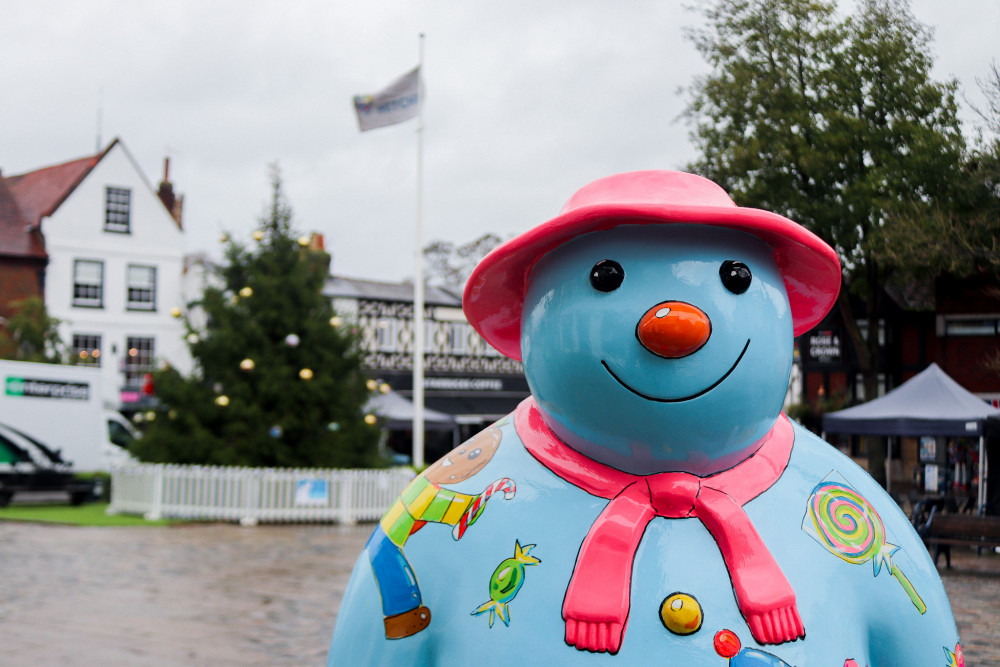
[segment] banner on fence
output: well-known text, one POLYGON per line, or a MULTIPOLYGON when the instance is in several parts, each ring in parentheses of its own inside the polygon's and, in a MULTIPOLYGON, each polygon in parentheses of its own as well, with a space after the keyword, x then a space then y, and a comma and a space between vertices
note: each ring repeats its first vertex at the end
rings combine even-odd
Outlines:
POLYGON ((329 506, 329 485, 327 480, 321 479, 308 479, 297 481, 294 502, 295 506, 324 507, 329 506))

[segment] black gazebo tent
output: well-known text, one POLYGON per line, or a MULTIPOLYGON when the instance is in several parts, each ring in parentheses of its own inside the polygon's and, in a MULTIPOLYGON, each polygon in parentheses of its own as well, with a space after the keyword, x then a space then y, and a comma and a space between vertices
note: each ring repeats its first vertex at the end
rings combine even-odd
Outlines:
MULTIPOLYGON (((983 433, 987 417, 1000 415, 1000 411, 966 390, 940 369, 934 362, 929 367, 884 396, 862 404, 823 416, 823 431, 828 432, 861 435, 906 436, 959 436, 980 438, 980 463, 982 471, 986 469, 983 433)), ((979 492, 979 507, 984 503, 986 479, 981 476, 979 492)))

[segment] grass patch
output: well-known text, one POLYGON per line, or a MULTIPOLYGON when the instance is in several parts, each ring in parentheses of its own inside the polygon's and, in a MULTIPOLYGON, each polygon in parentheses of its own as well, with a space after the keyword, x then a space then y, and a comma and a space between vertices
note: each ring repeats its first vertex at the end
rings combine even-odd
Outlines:
POLYGON ((67 504, 34 504, 12 505, 0 509, 0 521, 23 521, 64 524, 82 526, 160 526, 181 523, 180 521, 163 519, 159 520, 147 520, 140 516, 120 514, 116 515, 106 515, 107 503, 95 502, 73 507, 67 504))

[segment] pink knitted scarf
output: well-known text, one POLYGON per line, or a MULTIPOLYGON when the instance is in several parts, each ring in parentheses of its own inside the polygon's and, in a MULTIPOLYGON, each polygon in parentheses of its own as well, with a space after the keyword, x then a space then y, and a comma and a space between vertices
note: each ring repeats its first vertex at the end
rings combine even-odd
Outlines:
POLYGON ((633 559, 646 527, 654 517, 673 518, 698 517, 716 540, 730 575, 738 606, 754 637, 760 644, 778 644, 804 637, 803 625, 796 605, 794 591, 745 512, 742 506, 772 486, 782 474, 790 457, 794 437, 791 424, 782 414, 753 455, 730 469, 706 478, 679 471, 637 476, 597 462, 573 450, 557 438, 544 423, 533 398, 527 398, 515 411, 515 427, 527 450, 545 467, 567 482, 591 494, 610 501, 584 538, 563 604, 567 643, 583 650, 616 653, 620 647, 628 617, 633 559))

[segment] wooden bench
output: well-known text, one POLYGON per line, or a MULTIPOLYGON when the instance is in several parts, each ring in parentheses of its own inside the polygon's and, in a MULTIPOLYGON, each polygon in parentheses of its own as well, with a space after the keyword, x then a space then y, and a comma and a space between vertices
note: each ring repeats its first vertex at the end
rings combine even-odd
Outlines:
POLYGON ((950 557, 950 546, 955 545, 989 548, 1000 547, 1000 516, 984 516, 968 514, 958 514, 938 513, 935 506, 926 522, 918 528, 918 532, 926 544, 935 546, 934 561, 936 566, 940 553, 945 552, 947 567, 951 568, 950 557))

